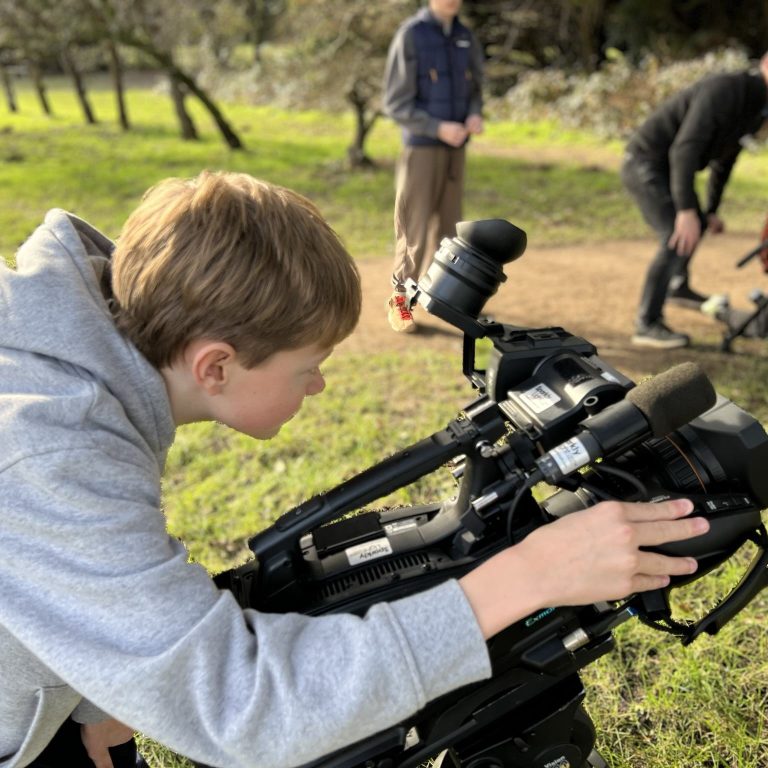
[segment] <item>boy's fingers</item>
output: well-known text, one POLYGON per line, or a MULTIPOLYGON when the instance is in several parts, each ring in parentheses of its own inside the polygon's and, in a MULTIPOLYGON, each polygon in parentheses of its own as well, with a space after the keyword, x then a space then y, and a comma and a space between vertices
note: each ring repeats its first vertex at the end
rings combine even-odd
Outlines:
POLYGON ((638 574, 641 576, 656 576, 687 575, 693 573, 697 570, 698 564, 694 558, 686 557, 672 557, 656 553, 644 552, 638 562, 638 574))
POLYGON ((88 751, 88 755, 94 764, 95 768, 113 768, 113 763, 109 751, 107 747, 101 747, 98 751, 94 750, 94 752, 88 751))
POLYGON ((704 517, 695 517, 676 520, 671 520, 641 523, 637 525, 638 530, 637 541, 640 546, 654 546, 663 544, 668 542, 679 541, 695 537, 706 533, 709 529, 709 522, 704 517))
POLYGON ((664 589, 669 583, 669 578, 664 576, 655 576, 639 575, 634 578, 632 593, 641 592, 656 589, 664 589))
POLYGON ((647 502, 643 502, 627 504, 625 508, 626 509, 627 519, 633 522, 650 522, 660 520, 667 520, 679 518, 689 514, 693 509, 693 503, 687 499, 676 499, 657 503, 647 502))

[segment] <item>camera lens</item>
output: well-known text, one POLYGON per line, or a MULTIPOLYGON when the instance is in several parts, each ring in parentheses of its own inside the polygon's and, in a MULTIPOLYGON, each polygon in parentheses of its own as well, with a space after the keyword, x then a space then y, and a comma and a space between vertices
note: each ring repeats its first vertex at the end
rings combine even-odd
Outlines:
POLYGON ((519 257, 525 250, 527 239, 525 232, 504 219, 485 220, 457 223, 457 237, 443 239, 428 270, 417 283, 420 291, 428 296, 431 304, 437 303, 450 307, 453 311, 476 319, 489 297, 495 293, 500 283, 507 279, 501 266, 519 257))

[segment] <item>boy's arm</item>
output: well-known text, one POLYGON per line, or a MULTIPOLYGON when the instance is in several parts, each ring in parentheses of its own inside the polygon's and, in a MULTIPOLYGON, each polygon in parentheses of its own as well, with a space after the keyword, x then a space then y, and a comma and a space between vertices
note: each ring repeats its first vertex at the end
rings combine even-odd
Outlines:
POLYGON ((470 95, 468 114, 481 117, 483 109, 483 90, 485 57, 483 49, 479 42, 474 34, 471 35, 470 59, 470 70, 471 74, 470 95))
MULTIPOLYGON (((640 543, 683 537, 687 521, 674 521, 668 504, 654 506, 662 530, 656 538, 645 535, 657 524, 631 519, 631 505, 604 504, 544 527, 465 577, 391 603, 376 604, 363 618, 346 613, 315 617, 240 610, 231 594, 218 591, 202 567, 189 563, 185 549, 167 535, 158 504, 156 468, 141 465, 138 451, 125 441, 119 453, 80 449, 46 453, 15 462, 0 474, 4 536, 0 537, 0 579, 4 592, 0 607, 0 622, 40 661, 86 698, 123 723, 200 762, 236 768, 300 765, 396 724, 441 694, 491 675, 485 636, 543 606, 606 596, 603 584, 613 579, 619 592, 629 591, 638 563, 640 543), (615 547, 618 553, 610 566, 596 562, 615 547)), ((666 573, 681 572, 666 564, 666 573)))
POLYGON ((200 762, 232 768, 279 768, 303 764, 399 722, 437 696, 490 675, 487 648, 462 590, 454 580, 394 603, 374 606, 365 617, 343 614, 315 617, 242 611, 230 593, 219 591, 202 567, 190 563, 187 551, 167 534, 159 507, 157 470, 126 440, 108 451, 73 448, 18 460, 0 471, 0 495, 3 499, 3 534, 0 539, 1 624, 30 652, 29 667, 41 663, 111 717, 200 762))
POLYGON ((426 111, 416 107, 417 85, 417 65, 413 31, 409 26, 403 26, 396 33, 389 48, 385 71, 383 101, 383 109, 386 115, 413 134, 437 138, 441 122, 426 111))
POLYGON ((108 719, 97 723, 85 724, 81 726, 81 739, 88 755, 96 768, 113 768, 113 763, 108 748, 121 745, 129 741, 133 736, 133 729, 128 727, 113 719, 108 719))
POLYGON ((707 184, 706 196, 707 202, 705 211, 708 215, 717 213, 726 185, 731 175, 733 168, 742 148, 740 144, 736 144, 720 157, 713 160, 708 167, 710 172, 707 184))
POLYGON ((676 210, 697 210, 701 207, 695 188, 695 175, 711 161, 711 147, 719 135, 726 131, 730 123, 740 120, 743 103, 731 80, 722 78, 707 83, 693 97, 669 151, 670 177, 670 188, 676 210))

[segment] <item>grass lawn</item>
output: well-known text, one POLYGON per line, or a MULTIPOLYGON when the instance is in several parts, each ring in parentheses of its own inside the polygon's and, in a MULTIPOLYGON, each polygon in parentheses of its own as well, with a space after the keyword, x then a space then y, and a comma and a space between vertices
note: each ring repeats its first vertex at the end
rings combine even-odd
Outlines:
MULTIPOLYGON (((91 221, 113 237, 146 188, 166 176, 193 176, 203 168, 240 170, 299 190, 315 200, 359 260, 391 254, 392 171, 398 148, 398 133, 389 122, 379 120, 367 146, 378 168, 347 173, 342 162, 352 130, 351 116, 228 105, 225 111, 248 148, 238 153, 227 149, 204 114, 193 108, 202 136, 198 143, 178 140, 169 98, 157 91, 130 90, 127 103, 134 128, 126 134, 116 128, 111 93, 101 89, 90 93, 99 124, 84 126, 67 84, 50 83, 54 118, 42 118, 31 90, 19 88, 19 114, 0 111, 0 253, 12 263, 14 251, 50 207, 63 207, 91 221)), ((328 389, 266 446, 213 424, 183 427, 169 459, 165 483, 165 508, 171 532, 183 538, 193 558, 215 572, 246 558, 245 540, 293 505, 361 470, 395 450, 442 427, 472 395, 460 374, 460 361, 426 349, 394 379, 390 373, 397 363, 392 353, 373 350, 368 355, 337 355, 327 365, 328 389), (416 410, 402 408, 403 394, 432 381, 435 393, 416 410)), ((765 733, 768 698, 768 636, 763 625, 767 603, 762 597, 714 638, 704 637, 688 648, 633 622, 617 630, 617 650, 586 669, 587 707, 597 722, 599 747, 613 768, 764 768, 768 763, 768 738, 765 733)), ((505 217, 527 230, 531 244, 548 245, 647 236, 646 228, 620 186, 616 172, 622 147, 547 123, 518 125, 492 122, 472 149, 466 197, 466 218, 505 217)), ((768 197, 768 153, 762 152, 741 157, 722 210, 733 231, 753 234, 764 219, 768 197)), ((714 376, 717 387, 768 423, 763 369, 725 364, 714 376)), ((687 590, 680 609, 695 615, 738 579, 740 562, 687 590)), ((432 501, 448 492, 450 479, 428 477, 385 500, 394 503, 432 501)), ((181 762, 148 741, 151 765, 168 768, 181 762)))

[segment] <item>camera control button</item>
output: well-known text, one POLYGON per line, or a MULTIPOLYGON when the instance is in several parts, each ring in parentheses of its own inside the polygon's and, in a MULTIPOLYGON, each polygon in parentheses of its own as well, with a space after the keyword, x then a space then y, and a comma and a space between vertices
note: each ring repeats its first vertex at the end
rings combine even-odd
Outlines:
POLYGON ((747 497, 743 495, 724 495, 708 498, 702 504, 703 512, 708 513, 716 513, 726 511, 736 511, 742 509, 749 508, 754 506, 751 500, 747 497))

